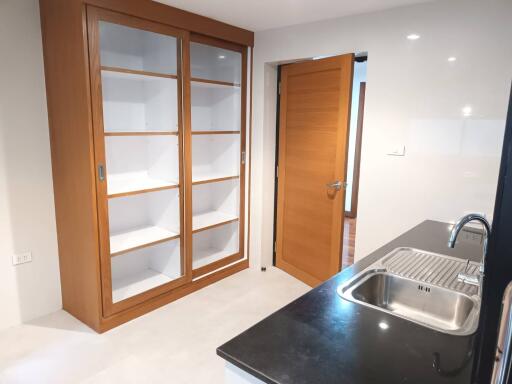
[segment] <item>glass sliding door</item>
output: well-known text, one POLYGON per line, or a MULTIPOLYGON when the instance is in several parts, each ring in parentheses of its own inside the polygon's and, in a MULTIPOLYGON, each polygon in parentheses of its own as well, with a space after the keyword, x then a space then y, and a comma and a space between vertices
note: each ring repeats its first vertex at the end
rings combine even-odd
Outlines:
POLYGON ((184 34, 166 26, 93 8, 88 8, 89 35, 95 147, 97 166, 97 181, 102 263, 102 270, 109 278, 102 278, 104 312, 108 315, 119 311, 190 281, 185 269, 183 225, 183 198, 184 178, 182 168, 183 151, 182 140, 183 136, 181 103, 182 85, 181 50, 184 34))
POLYGON ((193 37, 190 47, 191 85, 192 180, 192 259, 193 277, 198 277, 243 258, 243 210, 245 154, 245 78, 246 67, 243 63, 246 59, 245 48, 201 37, 193 37))

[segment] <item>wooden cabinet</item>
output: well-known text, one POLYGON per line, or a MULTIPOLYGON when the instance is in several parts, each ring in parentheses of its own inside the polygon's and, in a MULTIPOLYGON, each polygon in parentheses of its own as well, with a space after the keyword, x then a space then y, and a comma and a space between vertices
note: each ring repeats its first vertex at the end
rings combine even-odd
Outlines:
POLYGON ((184 15, 183 11, 147 1, 83 1, 41 0, 41 7, 57 218, 64 309, 101 332, 247 267, 245 224, 247 217, 245 177, 248 166, 246 147, 248 57, 249 49, 246 40, 253 35, 241 30, 226 40, 226 25, 188 13, 190 29, 174 24, 172 15, 184 15), (80 112, 70 111, 65 94, 73 87, 81 93, 80 112), (56 8, 67 10, 69 35, 57 34, 63 27, 56 8), (82 55, 84 73, 66 67, 77 55, 82 55), (74 120, 76 133, 88 140, 76 141, 69 134, 69 120, 74 120), (58 167, 60 161, 80 163, 80 169, 58 167), (80 200, 87 200, 88 216, 80 215, 80 200), (206 25, 210 25, 213 37, 201 29, 206 25), (64 51, 61 62, 53 59, 64 51), (78 248, 85 243, 89 245, 86 251, 78 248), (84 226, 91 230, 79 233, 84 226), (168 20, 161 19, 168 11, 168 20))

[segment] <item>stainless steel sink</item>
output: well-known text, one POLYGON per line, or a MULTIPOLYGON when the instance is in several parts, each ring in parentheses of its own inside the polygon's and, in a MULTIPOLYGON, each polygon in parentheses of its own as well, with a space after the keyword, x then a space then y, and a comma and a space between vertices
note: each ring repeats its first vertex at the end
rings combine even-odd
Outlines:
MULTIPOLYGON (((436 330, 442 332, 455 335, 466 335, 474 333, 477 329, 480 306, 480 298, 477 290, 473 287, 457 281, 456 277, 459 272, 466 269, 466 263, 462 260, 446 256, 409 248, 397 248, 377 263, 372 265, 355 276, 345 284, 338 288, 338 292, 344 299, 397 316, 436 330)), ((469 269, 478 268, 477 263, 471 263, 469 269)))

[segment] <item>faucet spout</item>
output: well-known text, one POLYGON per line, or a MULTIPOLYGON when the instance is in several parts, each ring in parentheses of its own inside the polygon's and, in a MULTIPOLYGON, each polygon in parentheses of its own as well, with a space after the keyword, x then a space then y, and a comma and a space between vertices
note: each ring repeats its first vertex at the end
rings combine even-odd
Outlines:
POLYGON ((491 226, 487 219, 481 215, 473 213, 466 215, 459 219, 454 225, 451 231, 450 237, 447 245, 451 248, 455 248, 455 243, 459 233, 465 225, 472 221, 478 221, 483 224, 484 232, 484 238, 487 239, 491 231, 491 226))
MULTIPOLYGON (((475 213, 471 213, 460 218, 454 225, 451 231, 449 240, 448 241, 448 245, 450 248, 454 248, 458 236, 463 227, 468 223, 472 221, 477 221, 481 223, 484 229, 483 253, 482 260, 479 271, 481 277, 483 276, 485 269, 485 265, 486 259, 488 238, 491 231, 491 226, 487 219, 481 215, 475 213)), ((461 273, 460 280, 475 285, 481 283, 481 279, 465 274, 461 273)))

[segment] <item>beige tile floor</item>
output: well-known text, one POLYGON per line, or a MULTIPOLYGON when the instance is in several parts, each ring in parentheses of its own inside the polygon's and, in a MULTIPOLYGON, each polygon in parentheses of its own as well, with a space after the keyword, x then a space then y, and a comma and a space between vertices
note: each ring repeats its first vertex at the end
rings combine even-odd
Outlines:
POLYGON ((270 268, 265 272, 246 270, 130 322, 102 335, 98 335, 65 312, 60 311, 32 322, 0 332, 0 384, 23 383, 51 384, 94 383, 170 383, 174 384, 191 383, 223 383, 224 373, 224 360, 216 356, 215 348, 309 290, 307 286, 278 269, 270 268))

